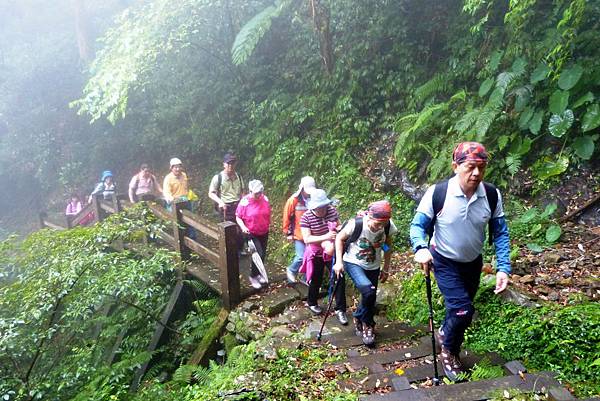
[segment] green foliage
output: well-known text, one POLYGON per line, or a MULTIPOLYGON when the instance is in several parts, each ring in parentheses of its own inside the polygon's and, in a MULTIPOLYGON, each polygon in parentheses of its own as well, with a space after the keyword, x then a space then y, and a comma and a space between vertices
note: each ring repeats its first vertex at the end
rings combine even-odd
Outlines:
POLYGON ((600 356, 600 347, 596 339, 600 333, 600 306, 596 303, 586 303, 569 306, 530 308, 522 307, 503 302, 489 289, 479 291, 476 308, 479 312, 479 318, 468 331, 466 336, 467 346, 476 352, 497 351, 506 359, 521 359, 530 369, 551 370, 559 373, 559 378, 570 384, 580 398, 600 393, 600 383, 596 374, 597 366, 594 365, 600 356))
POLYGON ((559 225, 551 219, 557 208, 556 203, 549 203, 542 212, 536 207, 525 209, 521 206, 517 204, 511 204, 510 208, 514 217, 509 220, 509 225, 511 236, 517 244, 525 245, 535 252, 541 252, 544 246, 550 246, 557 242, 560 238, 562 231, 559 225))
POLYGON ((7 379, 0 383, 0 394, 12 393, 15 399, 46 398, 67 398, 88 399, 91 393, 97 399, 109 399, 110 395, 125 394, 133 370, 150 356, 144 352, 153 325, 149 325, 148 321, 156 321, 168 297, 174 262, 172 253, 161 250, 148 253, 144 259, 129 251, 117 252, 111 246, 116 241, 135 240, 139 231, 147 232, 152 224, 145 220, 142 207, 129 209, 126 213, 113 216, 101 224, 87 228, 78 228, 59 232, 43 230, 33 234, 21 243, 3 241, 1 259, 14 267, 9 281, 0 281, 0 329, 3 333, 0 343, 0 376, 7 379), (112 348, 118 333, 125 330, 130 333, 120 346, 121 360, 115 365, 107 367, 103 350, 112 348))
MULTIPOLYGON (((414 325, 428 323, 428 310, 426 293, 425 276, 420 270, 402 281, 400 289, 394 298, 387 310, 387 315, 389 319, 409 322, 414 325)), ((437 325, 443 320, 444 312, 443 300, 432 273, 432 295, 434 310, 434 318, 437 325)))
POLYGON ((250 19, 241 29, 237 35, 233 44, 231 52, 234 65, 244 64, 254 51, 261 38, 268 32, 271 26, 271 20, 278 17, 284 9, 292 3, 290 0, 279 0, 273 5, 269 6, 250 19))

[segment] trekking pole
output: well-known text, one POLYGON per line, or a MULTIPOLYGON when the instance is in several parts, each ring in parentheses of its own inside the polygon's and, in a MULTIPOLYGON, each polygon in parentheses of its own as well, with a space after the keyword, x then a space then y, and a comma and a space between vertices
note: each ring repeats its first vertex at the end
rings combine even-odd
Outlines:
MULTIPOLYGON (((322 333, 323 330, 329 313, 331 309, 334 297, 337 291, 339 284, 341 280, 338 277, 336 281, 335 278, 335 274, 333 274, 333 277, 335 281, 335 283, 333 286, 333 291, 329 296, 329 301, 327 309, 325 313, 323 321, 319 331, 317 335, 317 341, 321 341, 322 333)), ((332 259, 332 265, 331 269, 333 273, 333 267, 335 263, 335 252, 332 259)))
POLYGON ((319 331, 317 335, 317 340, 321 342, 322 332, 323 330, 329 313, 331 309, 335 293, 336 293, 341 280, 338 278, 334 286, 333 292, 330 298, 326 312, 319 331))
POLYGON ((433 357, 434 375, 433 382, 435 386, 438 386, 440 381, 439 378, 437 364, 437 357, 435 336, 434 327, 433 313, 432 296, 432 292, 430 272, 431 265, 429 261, 428 263, 424 264, 425 273, 426 289, 429 312, 429 328, 431 332, 431 336, 433 357))

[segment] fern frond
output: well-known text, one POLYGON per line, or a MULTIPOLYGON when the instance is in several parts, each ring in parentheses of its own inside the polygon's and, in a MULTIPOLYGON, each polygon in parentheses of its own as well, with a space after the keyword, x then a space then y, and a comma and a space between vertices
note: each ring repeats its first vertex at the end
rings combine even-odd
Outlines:
POLYGON ((496 83, 496 87, 502 89, 502 93, 504 94, 504 93, 508 87, 518 75, 519 74, 513 73, 515 72, 504 71, 497 76, 496 83))
POLYGON ((458 133, 463 134, 467 132, 475 123, 480 113, 480 109, 477 108, 468 112, 461 117, 454 127, 458 133))
POLYGON ((482 142, 489 128, 494 121, 500 110, 496 108, 484 108, 481 113, 480 113, 474 126, 477 137, 477 141, 482 142))
POLYGON ((208 381, 210 373, 210 369, 208 367, 198 366, 195 370, 193 374, 193 376, 196 381, 200 386, 204 384, 208 381))
POLYGON ((507 170, 511 176, 514 176, 519 170, 521 166, 521 157, 517 154, 509 153, 511 154, 508 154, 505 160, 506 166, 507 166, 507 170))
POLYGON ((448 74, 437 74, 431 79, 419 87, 414 91, 414 97, 415 101, 419 104, 428 99, 435 94, 444 93, 448 92, 450 88, 450 83, 451 81, 447 75, 448 74))
POLYGON ((172 380, 176 383, 182 385, 190 384, 192 377, 198 368, 197 366, 189 365, 182 365, 173 373, 172 380))
POLYGON ((234 41, 231 52, 232 54, 232 60, 235 65, 240 65, 246 62, 249 57, 251 56, 262 37, 269 31, 273 19, 278 17, 285 8, 291 4, 291 0, 278 0, 275 4, 267 7, 252 18, 241 28, 234 41))

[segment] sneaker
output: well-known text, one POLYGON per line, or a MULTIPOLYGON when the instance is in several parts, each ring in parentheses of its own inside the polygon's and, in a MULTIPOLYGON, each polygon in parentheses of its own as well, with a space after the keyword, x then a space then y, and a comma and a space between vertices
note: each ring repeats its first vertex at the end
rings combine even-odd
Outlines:
POLYGON ((374 329, 372 326, 362 323, 363 328, 362 337, 363 344, 370 347, 374 345, 375 341, 374 329))
POLYGON ((323 311, 321 307, 317 305, 309 305, 308 307, 311 312, 315 315, 319 315, 322 314, 323 311))
POLYGON ((256 289, 260 289, 262 286, 258 279, 255 277, 250 276, 249 279, 251 286, 256 289))
POLYGON ((257 277, 258 281, 261 285, 263 285, 267 283, 267 281, 263 275, 261 274, 260 273, 257 277))
POLYGON ((355 317, 354 316, 353 321, 355 328, 355 332, 356 336, 363 338, 363 325, 362 321, 361 321, 355 317))
POLYGON ((452 353, 443 346, 442 345, 440 355, 440 359, 443 367, 444 373, 448 379, 454 382, 461 380, 465 372, 460 358, 452 353))
POLYGON ((296 275, 297 277, 297 275, 289 270, 286 270, 287 279, 289 283, 296 283, 297 281, 296 275))
POLYGON ((345 311, 341 310, 336 310, 335 313, 337 319, 340 324, 345 326, 346 325, 348 324, 348 319, 345 311))

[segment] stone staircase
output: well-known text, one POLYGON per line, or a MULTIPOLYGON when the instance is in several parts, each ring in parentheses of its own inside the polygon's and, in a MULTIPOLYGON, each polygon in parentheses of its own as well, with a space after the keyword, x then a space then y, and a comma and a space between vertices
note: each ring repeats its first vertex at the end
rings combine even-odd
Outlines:
MULTIPOLYGON (((431 338, 426 327, 413 327, 401 323, 388 321, 382 316, 376 316, 376 347, 366 348, 355 334, 353 325, 341 326, 332 313, 327 319, 320 344, 331 346, 344 353, 345 358, 325 368, 336 378, 340 391, 358 393, 360 401, 477 401, 497 397, 509 399, 516 393, 528 393, 545 394, 542 400, 559 401, 577 400, 556 378, 553 372, 528 372, 520 361, 504 361, 497 353, 478 355, 467 350, 462 352, 461 359, 466 368, 489 366, 502 368, 503 376, 484 380, 456 383, 444 380, 442 366, 438 360, 438 370, 441 384, 433 387, 433 359, 431 355, 431 338)), ((239 306, 237 311, 232 312, 228 329, 235 327, 240 320, 257 327, 257 332, 270 327, 273 340, 264 352, 265 357, 271 354, 275 357, 275 349, 282 347, 289 348, 300 347, 308 343, 318 347, 317 335, 322 323, 322 317, 313 317, 302 301, 306 299, 306 288, 300 284, 290 287, 280 282, 253 296, 239 306), (303 332, 302 340, 292 334, 303 332)))

